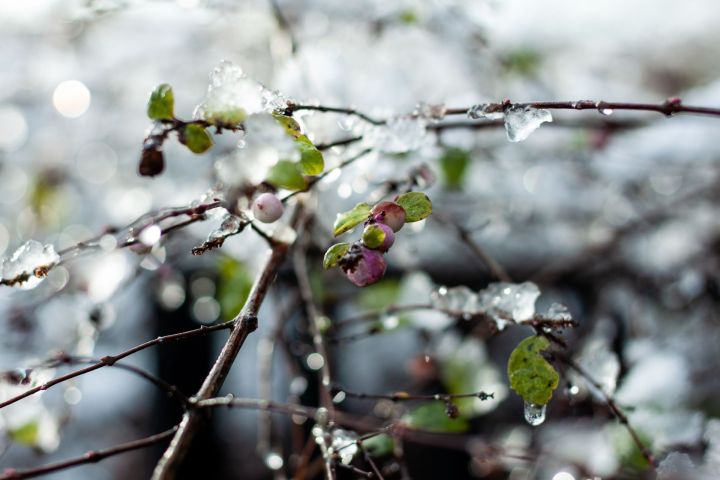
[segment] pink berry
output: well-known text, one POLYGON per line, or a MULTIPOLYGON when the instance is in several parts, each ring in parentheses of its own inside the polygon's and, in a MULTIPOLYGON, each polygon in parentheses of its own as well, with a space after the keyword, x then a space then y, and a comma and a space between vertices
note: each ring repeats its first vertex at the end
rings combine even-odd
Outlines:
POLYGON ((395 232, 399 231, 405 223, 406 213, 404 209, 397 203, 388 201, 384 201, 375 205, 371 211, 371 215, 374 220, 379 223, 382 223, 388 226, 395 232))
POLYGON ((357 286, 362 287, 375 283, 383 277, 386 269, 386 263, 382 254, 378 251, 355 245, 342 261, 341 268, 349 280, 357 286))
POLYGON ((265 223, 271 223, 276 221, 282 216, 284 207, 282 203, 277 196, 271 193, 263 193, 255 199, 252 208, 254 217, 259 221, 265 223))
POLYGON ((392 228, 382 223, 373 223, 366 226, 363 232, 362 239, 365 246, 371 249, 375 249, 383 252, 387 252, 394 242, 395 238, 392 228))

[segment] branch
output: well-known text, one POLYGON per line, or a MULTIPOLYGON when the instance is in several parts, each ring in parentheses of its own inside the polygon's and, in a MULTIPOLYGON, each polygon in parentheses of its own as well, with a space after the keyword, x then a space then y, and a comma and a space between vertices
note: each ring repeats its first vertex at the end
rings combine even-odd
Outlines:
MULTIPOLYGON (((271 253, 258 277, 257 277, 244 307, 234 320, 231 334, 211 370, 195 396, 195 400, 204 400, 215 396, 222 386, 235 359, 247 336, 257 328, 258 322, 257 315, 260 307, 281 265, 285 259, 289 245, 277 242, 272 248, 271 253)), ((197 410, 190 410, 185 413, 177 431, 171 443, 157 464, 152 479, 157 480, 174 478, 180 466, 190 447, 191 442, 202 425, 203 416, 198 415, 197 410)))
POLYGON ((34 468, 20 469, 7 468, 0 476, 0 480, 15 480, 38 477, 46 474, 63 470, 77 466, 90 463, 95 463, 109 457, 130 451, 141 449, 160 443, 169 438, 175 433, 178 427, 176 426, 169 430, 141 439, 125 443, 103 450, 93 450, 87 452, 82 456, 34 468))

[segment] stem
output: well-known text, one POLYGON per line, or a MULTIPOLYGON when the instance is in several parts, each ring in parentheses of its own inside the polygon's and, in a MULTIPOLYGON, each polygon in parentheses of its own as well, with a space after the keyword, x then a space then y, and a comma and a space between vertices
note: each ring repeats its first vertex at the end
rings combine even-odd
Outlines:
POLYGON ((77 466, 90 463, 95 463, 109 457, 130 451, 141 449, 161 442, 169 438, 174 434, 178 427, 177 426, 164 432, 141 439, 125 443, 103 450, 95 450, 87 452, 82 456, 34 468, 22 469, 6 469, 0 476, 0 480, 15 480, 38 477, 46 474, 63 470, 77 466))
MULTIPOLYGON (((196 400, 203 400, 216 396, 222 386, 235 359, 247 336, 257 328, 258 321, 257 314, 274 279, 278 270, 285 259, 288 249, 288 245, 283 243, 276 243, 273 247, 269 256, 260 274, 256 279, 246 303, 242 310, 233 321, 234 326, 228 339, 219 356, 195 397, 196 400)), ((190 410, 185 413, 172 441, 157 464, 152 477, 155 480, 174 478, 180 466, 190 447, 192 441, 203 423, 203 416, 198 414, 198 410, 190 410)))

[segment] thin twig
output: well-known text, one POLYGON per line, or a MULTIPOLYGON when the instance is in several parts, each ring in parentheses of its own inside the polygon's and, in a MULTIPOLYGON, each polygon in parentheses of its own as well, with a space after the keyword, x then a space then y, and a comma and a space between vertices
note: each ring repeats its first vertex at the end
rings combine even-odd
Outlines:
POLYGON ((96 463, 106 458, 126 452, 145 448, 162 442, 171 437, 176 431, 178 427, 176 426, 169 430, 141 439, 117 445, 117 446, 102 450, 92 450, 79 457, 69 459, 34 468, 20 469, 7 468, 0 476, 0 480, 17 480, 36 477, 63 470, 80 465, 91 463, 96 463))

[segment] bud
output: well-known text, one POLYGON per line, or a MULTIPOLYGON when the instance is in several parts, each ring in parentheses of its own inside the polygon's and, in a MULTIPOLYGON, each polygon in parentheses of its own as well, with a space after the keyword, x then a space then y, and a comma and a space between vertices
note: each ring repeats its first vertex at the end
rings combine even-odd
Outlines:
POLYGON ((384 201, 377 204, 372 208, 371 213, 372 218, 378 223, 382 223, 388 226, 395 232, 399 231, 405 223, 406 213, 404 209, 397 203, 388 201, 384 201))
POLYGON ((282 203, 277 196, 271 193, 263 193, 255 199, 252 208, 254 217, 259 221, 265 223, 271 223, 276 221, 282 216, 284 208, 282 203))
POLYGON ((164 157, 162 151, 155 145, 145 145, 143 149, 138 169, 138 173, 142 176, 154 176, 160 174, 164 169, 164 157))

